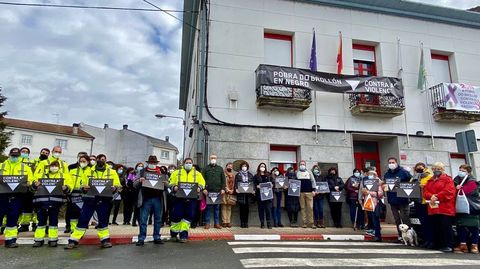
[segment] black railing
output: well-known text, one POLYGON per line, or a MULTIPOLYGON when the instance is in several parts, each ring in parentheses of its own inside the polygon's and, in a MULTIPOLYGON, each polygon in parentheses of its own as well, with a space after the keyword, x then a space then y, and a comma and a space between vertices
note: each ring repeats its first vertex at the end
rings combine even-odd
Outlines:
POLYGON ((306 100, 311 101, 311 91, 306 89, 298 88, 293 88, 281 86, 267 86, 261 85, 256 90, 257 98, 262 97, 269 97, 280 98, 291 99, 306 100))
POLYGON ((359 94, 353 93, 349 95, 350 108, 360 105, 366 105, 382 107, 387 107, 404 108, 404 99, 393 96, 380 95, 364 94, 359 94))
POLYGON ((430 96, 430 99, 432 103, 432 110, 433 114, 435 114, 439 112, 445 111, 446 107, 446 102, 445 98, 446 94, 444 89, 443 84, 438 84, 428 89, 428 92, 430 96))

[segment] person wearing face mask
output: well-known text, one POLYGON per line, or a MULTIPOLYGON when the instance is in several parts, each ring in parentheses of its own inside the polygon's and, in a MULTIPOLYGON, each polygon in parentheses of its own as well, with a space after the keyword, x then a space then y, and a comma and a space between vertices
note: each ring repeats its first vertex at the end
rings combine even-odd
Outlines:
MULTIPOLYGON (((292 196, 288 195, 288 189, 285 190, 286 194, 285 205, 287 210, 288 218, 290 223, 290 227, 294 227, 294 228, 298 227, 298 213, 300 210, 300 200, 298 196, 292 196)), ((293 167, 289 167, 287 170, 286 175, 287 181, 292 179, 296 180, 297 179, 297 175, 295 172, 293 167)))
POLYGON ((305 228, 309 227, 313 229, 318 228, 314 225, 313 218, 313 199, 315 195, 316 184, 314 176, 312 172, 307 170, 306 162, 302 160, 299 164, 299 169, 296 174, 297 175, 297 179, 301 181, 300 204, 302 220, 302 227, 305 228))
POLYGON ((80 215, 81 209, 83 205, 81 187, 83 183, 87 181, 87 177, 90 173, 90 168, 88 165, 89 159, 88 155, 81 155, 78 159, 78 166, 70 170, 70 176, 73 183, 73 188, 70 194, 67 199, 67 206, 65 220, 66 218, 66 228, 64 233, 71 233, 77 226, 80 215))
MULTIPOLYGON (((135 188, 134 189, 133 183, 136 179, 143 171, 145 167, 143 163, 137 163, 134 170, 133 178, 131 186, 131 196, 130 198, 132 202, 131 202, 133 206, 133 220, 132 218, 131 225, 134 227, 138 227, 137 222, 139 219, 140 214, 140 210, 138 204, 138 200, 139 190, 135 188)), ((130 225, 130 220, 132 213, 131 214, 132 211, 127 211, 127 216, 128 218, 123 220, 127 220, 128 225, 130 225)), ((130 206, 130 201, 127 201, 128 206, 130 206)), ((129 181, 127 185, 130 183, 129 181)), ((129 188, 130 190, 130 185, 129 188)))
POLYGON ((451 177, 445 173, 445 168, 444 164, 440 162, 437 162, 432 165, 433 176, 426 184, 423 190, 423 198, 428 202, 428 212, 433 233, 433 244, 432 248, 437 248, 444 252, 452 252, 452 243, 453 235, 452 224, 456 211, 456 201, 455 197, 457 192, 453 181, 451 177))
POLYGON ((345 184, 346 195, 347 199, 347 204, 349 205, 351 222, 353 226, 353 229, 357 229, 362 230, 364 225, 364 212, 361 205, 359 201, 359 192, 360 186, 362 179, 362 175, 359 169, 353 169, 353 175, 349 177, 345 184))
MULTIPOLYGON (((22 210, 22 201, 18 193, 12 193, 5 194, 0 194, 0 221, 2 221, 6 215, 5 241, 4 243, 6 248, 15 248, 19 246, 16 242, 18 234, 17 225, 18 219, 22 210)), ((19 161, 20 151, 18 148, 12 148, 9 153, 9 158, 0 165, 0 176, 27 176, 27 186, 31 186, 34 178, 30 167, 19 161)))
MULTIPOLYGON (((183 243, 187 242, 191 224, 195 216, 195 210, 196 212, 198 198, 194 199, 183 198, 175 197, 171 219, 170 233, 172 240, 183 243)), ((198 183, 198 189, 193 191, 200 193, 204 188, 206 183, 201 173, 194 168, 192 158, 185 158, 183 167, 173 172, 170 178, 169 186, 172 186, 172 190, 175 194, 179 189, 179 184, 184 183, 198 183)))
MULTIPOLYGON (((216 192, 222 195, 225 193, 225 187, 226 185, 224 172, 221 166, 217 165, 217 157, 214 153, 210 157, 210 163, 204 170, 204 176, 206 184, 203 194, 207 196, 209 192, 216 192)), ((205 212, 205 229, 210 229, 210 222, 211 212, 214 216, 214 228, 221 229, 220 222, 220 205, 217 204, 213 205, 207 205, 205 212)))
POLYGON ((58 161, 59 163, 59 168, 63 174, 69 174, 69 171, 67 163, 65 161, 61 160, 62 148, 59 146, 54 146, 52 150, 52 156, 48 157, 47 159, 40 162, 38 164, 36 168, 34 176, 38 177, 49 172, 48 168, 50 164, 54 161, 58 161))
MULTIPOLYGON (((252 195, 247 193, 240 193, 239 194, 237 190, 237 204, 239 205, 240 217, 241 228, 248 228, 249 212, 249 203, 252 195)), ((238 183, 253 183, 253 175, 249 171, 249 164, 244 160, 240 165, 241 170, 236 174, 235 179, 235 187, 238 188, 238 183)))
POLYGON ((35 172, 35 168, 37 167, 40 162, 48 159, 50 154, 50 150, 47 148, 42 148, 40 152, 40 153, 39 157, 35 158, 34 161, 34 169, 32 169, 32 172, 35 172))
POLYGON ((256 187, 256 196, 258 207, 258 211, 259 217, 261 224, 261 229, 265 228, 265 216, 267 223, 267 228, 272 229, 271 217, 272 205, 272 200, 268 200, 262 201, 260 191, 260 183, 272 183, 272 187, 273 185, 272 179, 269 174, 265 163, 260 163, 257 168, 257 172, 253 179, 256 187))
POLYGON ((90 179, 109 181, 112 183, 111 192, 114 194, 121 191, 121 184, 117 172, 110 167, 107 167, 106 162, 106 156, 100 153, 97 157, 97 164, 90 169, 90 173, 87 176, 86 182, 82 182, 82 191, 86 194, 83 198, 83 205, 77 228, 74 230, 69 239, 68 244, 64 249, 72 249, 77 247, 80 239, 84 236, 90 220, 95 212, 98 214, 98 224, 96 227, 98 236, 101 242, 101 248, 111 248, 108 226, 111 200, 111 197, 94 196, 87 195, 90 186, 89 185, 90 179))
POLYGON ((124 181, 122 185, 122 189, 123 213, 123 225, 131 225, 132 214, 134 210, 136 200, 134 198, 134 194, 136 191, 133 186, 134 181, 136 180, 135 169, 134 167, 130 167, 126 170, 125 183, 124 181))
MULTIPOLYGON (((470 214, 456 214, 456 225, 458 237, 460 243, 454 250, 455 253, 468 253, 469 249, 467 245, 467 240, 470 234, 471 241, 470 252, 474 254, 478 254, 479 231, 480 223, 480 212, 476 211, 470 206, 470 214)), ((475 178, 471 175, 472 169, 471 165, 464 164, 459 167, 458 175, 453 179, 458 193, 462 191, 470 201, 480 201, 479 195, 480 191, 479 185, 475 178)))
MULTIPOLYGON (((174 197, 170 186, 168 186, 166 190, 166 192, 164 192, 164 197, 166 197, 165 202, 166 200, 166 205, 164 205, 164 212, 162 215, 163 220, 162 221, 164 224, 170 226, 171 222, 170 220, 173 207, 173 203, 174 197)), ((166 170, 165 175, 166 173, 167 184, 165 185, 168 185, 169 179, 172 173, 176 170, 176 166, 174 165, 169 165, 166 170)))
MULTIPOLYGON (((324 224, 324 199, 327 195, 323 193, 317 193, 314 197, 313 201, 314 223, 317 228, 326 228, 324 224)), ((326 182, 326 179, 322 176, 321 175, 321 171, 319 166, 315 164, 312 168, 312 173, 314 176, 316 184, 318 182, 326 182)))
POLYGON ((48 222, 48 245, 51 247, 57 247, 58 237, 58 219, 60 208, 66 200, 65 194, 69 193, 74 187, 74 183, 71 178, 69 173, 63 173, 60 168, 60 161, 52 161, 48 167, 48 173, 35 177, 35 181, 32 185, 32 190, 37 191, 42 184, 42 180, 47 179, 63 179, 63 183, 62 187, 63 195, 51 194, 39 196, 35 196, 33 201, 35 205, 38 221, 38 226, 34 234, 34 242, 33 247, 39 247, 43 246, 46 234, 47 220, 48 222))
MULTIPOLYGON (((67 197, 67 209, 65 215, 66 226, 65 227, 64 233, 70 233, 72 229, 71 228, 71 212, 69 209, 77 207, 75 206, 69 206, 70 201, 69 203, 71 196, 67 197)), ((74 176, 74 174, 72 174, 72 170, 78 171, 76 169, 80 167, 79 164, 80 157, 86 157, 88 160, 88 153, 84 152, 79 152, 77 155, 77 162, 69 165, 68 168, 70 172, 71 175, 74 176)), ((78 223, 78 219, 77 217, 77 221, 78 223)))
POLYGON ((233 167, 233 163, 227 163, 224 170, 225 180, 226 181, 225 186, 225 196, 224 194, 221 207, 222 227, 231 228, 231 212, 233 206, 231 202, 232 200, 236 199, 234 193, 235 187, 235 183, 233 167))
MULTIPOLYGON (((398 242, 403 242, 399 226, 402 222, 410 227, 410 221, 409 214, 410 210, 408 198, 401 198, 397 197, 396 189, 387 192, 387 199, 391 209, 395 222, 397 228, 398 238, 398 242)), ((388 160, 388 170, 384 176, 384 182, 388 183, 390 179, 391 180, 396 180, 397 183, 404 182, 410 182, 412 177, 410 173, 398 164, 397 158, 391 156, 388 160)))
POLYGON ((382 187, 383 182, 379 179, 377 174, 374 170, 367 171, 367 178, 370 180, 376 180, 378 188, 374 190, 373 187, 370 191, 366 188, 362 188, 361 193, 363 202, 369 194, 372 199, 374 211, 368 211, 369 218, 372 220, 372 224, 374 232, 374 241, 378 242, 382 241, 380 221, 379 206, 379 199, 382 199, 384 195, 383 186, 382 187))
MULTIPOLYGON (((34 214, 33 205, 33 193, 29 192, 21 195, 21 197, 23 206, 22 213, 19 219, 20 226, 18 229, 18 233, 24 232, 28 232, 31 222, 34 230, 36 226, 36 219, 33 218, 34 214)), ((30 149, 26 147, 22 147, 20 150, 20 156, 19 160, 24 164, 30 167, 34 171, 35 164, 35 160, 30 160, 30 149)))
MULTIPOLYGON (((112 220, 109 224, 114 225, 118 225, 118 223, 116 222, 118 215, 122 199, 122 195, 121 192, 119 192, 114 194, 112 201, 112 203, 110 209, 110 213, 113 209, 113 213, 112 220)), ((118 164, 113 166, 113 169, 116 171, 122 186, 122 193, 123 191, 123 187, 125 180, 125 173, 126 167, 120 164, 118 164)))
POLYGON ((89 163, 89 167, 92 167, 96 165, 97 157, 94 155, 92 155, 88 158, 90 158, 89 163))
MULTIPOLYGON (((422 198, 421 201, 415 201, 415 211, 420 221, 421 225, 423 243, 422 248, 428 248, 432 247, 433 241, 433 236, 431 226, 429 222, 428 213, 428 206, 426 200, 422 198)), ((414 174, 412 182, 419 182, 421 190, 423 190, 425 186, 428 181, 433 176, 431 171, 427 167, 424 163, 420 162, 415 165, 414 170, 414 174)))
MULTIPOLYGON (((339 192, 343 190, 345 186, 343 179, 338 176, 338 172, 336 167, 331 167, 328 171, 326 178, 327 181, 331 192, 339 192)), ((342 207, 343 203, 339 202, 329 202, 330 210, 331 215, 334 223, 334 227, 338 228, 342 228, 342 207)))
MULTIPOLYGON (((284 187, 278 188, 275 187, 275 182, 274 184, 274 188, 273 190, 274 192, 272 204, 272 210, 273 226, 276 227, 285 227, 282 223, 282 200, 284 200, 284 192, 286 188, 287 190, 287 186, 285 183, 284 187)), ((282 175, 277 167, 273 167, 271 171, 272 181, 274 182, 279 178, 284 178, 284 176, 282 175)), ((284 182, 287 182, 286 178, 284 182)))

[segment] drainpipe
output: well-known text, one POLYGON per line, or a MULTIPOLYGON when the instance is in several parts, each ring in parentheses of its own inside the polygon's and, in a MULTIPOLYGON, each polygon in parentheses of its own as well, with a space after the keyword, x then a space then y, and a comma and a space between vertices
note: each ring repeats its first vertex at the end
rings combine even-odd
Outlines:
POLYGON ((207 21, 207 17, 206 2, 203 0, 201 0, 200 15, 200 39, 199 43, 200 51, 200 59, 199 70, 200 74, 199 97, 199 101, 197 105, 197 110, 198 128, 196 145, 197 151, 196 153, 197 165, 204 167, 205 153, 205 144, 201 142, 205 140, 205 133, 203 129, 203 112, 205 101, 206 76, 205 78, 206 70, 206 41, 207 21))

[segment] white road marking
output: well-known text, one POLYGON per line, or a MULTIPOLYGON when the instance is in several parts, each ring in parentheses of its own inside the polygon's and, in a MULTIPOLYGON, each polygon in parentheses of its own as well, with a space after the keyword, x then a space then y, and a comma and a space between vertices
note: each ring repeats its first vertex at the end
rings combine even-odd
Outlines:
POLYGON ((276 234, 263 235, 251 234, 237 234, 233 236, 235 240, 244 240, 242 241, 249 240, 279 240, 281 239, 280 235, 276 234))
POLYGON ((305 246, 374 246, 372 247, 379 246, 387 246, 398 247, 400 244, 390 243, 360 242, 356 242, 334 241, 280 241, 276 242, 266 241, 268 242, 262 241, 236 241, 234 242, 228 242, 228 245, 234 246, 239 245, 289 245, 294 246, 298 245, 305 246))
POLYGON ((361 240, 362 241, 366 240, 364 235, 332 235, 324 234, 322 235, 325 241, 326 240, 337 240, 341 241, 342 240, 346 241, 350 240, 355 241, 361 240))
POLYGON ((410 267, 414 266, 418 267, 461 266, 480 266, 480 260, 460 259, 434 258, 426 259, 406 258, 395 258, 385 257, 383 258, 362 259, 342 258, 344 259, 327 258, 276 258, 264 258, 242 259, 240 260, 245 268, 257 268, 298 267, 377 267, 401 266, 410 267))
POLYGON ((412 254, 439 254, 443 252, 437 251, 410 248, 388 249, 373 249, 351 248, 312 248, 290 247, 243 247, 241 248, 233 248, 234 253, 238 254, 255 253, 305 253, 328 254, 387 254, 391 255, 412 254))

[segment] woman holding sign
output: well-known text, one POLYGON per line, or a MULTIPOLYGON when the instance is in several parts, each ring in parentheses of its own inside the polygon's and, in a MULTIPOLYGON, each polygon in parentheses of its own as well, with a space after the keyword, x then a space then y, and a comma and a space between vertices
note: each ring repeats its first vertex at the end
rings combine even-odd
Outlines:
POLYGON ((362 231, 364 223, 364 213, 361 205, 359 202, 359 196, 360 184, 362 180, 362 175, 358 169, 353 169, 353 175, 349 177, 345 184, 346 193, 347 199, 347 204, 349 205, 350 213, 350 218, 354 229, 358 229, 362 231))
POLYGON ((369 190, 366 186, 362 186, 363 206, 364 210, 366 211, 373 223, 374 235, 375 236, 374 241, 378 242, 382 241, 381 233, 380 218, 380 214, 379 199, 382 199, 384 197, 384 193, 382 183, 377 174, 376 171, 371 170, 367 172, 367 180, 374 180, 376 183, 375 189, 371 189, 369 190))
POLYGON ((423 197, 427 200, 428 206, 428 212, 433 231, 433 238, 434 244, 432 248, 436 247, 445 252, 452 252, 452 222, 456 212, 455 207, 455 202, 456 190, 452 178, 445 173, 445 168, 444 164, 440 162, 436 162, 432 167, 433 177, 429 180, 424 188, 423 197))
POLYGON ((89 157, 83 155, 78 158, 78 163, 79 165, 75 168, 70 170, 70 174, 73 184, 73 188, 71 192, 69 200, 67 204, 67 211, 69 212, 70 220, 70 230, 73 232, 77 226, 83 204, 81 186, 88 180, 87 175, 89 174, 90 168, 88 165, 89 161, 89 157))
POLYGON ((48 221, 48 245, 51 247, 57 247, 58 235, 58 219, 60 208, 66 200, 65 194, 73 190, 74 186, 69 173, 65 173, 59 170, 61 165, 59 161, 53 161, 48 166, 48 172, 41 175, 36 174, 34 183, 32 187, 35 192, 33 201, 36 209, 38 224, 34 234, 34 242, 33 247, 39 247, 43 246, 46 233, 47 219, 48 221))
POLYGON ((282 175, 277 167, 273 167, 271 173, 272 179, 274 183, 274 192, 272 204, 272 208, 273 226, 276 227, 284 227, 281 221, 282 203, 285 188, 287 190, 287 182, 286 178, 282 175))
MULTIPOLYGON (((433 237, 432 233, 431 224, 429 223, 428 212, 428 206, 426 200, 422 198, 421 201, 415 201, 415 209, 420 221, 422 233, 424 243, 421 247, 428 248, 432 246, 433 237)), ((421 190, 423 189, 432 176, 432 173, 424 163, 420 162, 415 165, 414 171, 414 176, 411 182, 419 182, 421 190)))
POLYGON ((332 218, 334 223, 334 227, 338 228, 342 228, 342 223, 341 219, 342 213, 342 207, 344 199, 344 183, 342 179, 338 175, 337 168, 331 167, 328 172, 326 179, 327 179, 330 190, 330 199, 329 204, 332 218), (342 196, 343 193, 343 198, 342 196))
MULTIPOLYGON (((286 206, 288 214, 289 221, 290 223, 290 227, 298 227, 298 213, 300 210, 300 199, 299 195, 290 195, 291 194, 295 194, 291 191, 289 195, 289 191, 293 189, 292 188, 291 184, 292 180, 298 181, 297 176, 295 172, 293 167, 289 167, 287 170, 286 175, 287 179, 289 182, 289 189, 285 192, 287 193, 286 200, 286 206)), ((299 194, 299 190, 297 191, 298 193, 296 194, 299 194)), ((301 186, 296 186, 299 187, 301 186)))
POLYGON ((326 228, 324 224, 324 200, 325 196, 329 193, 328 183, 325 178, 321 175, 321 171, 319 165, 314 165, 312 169, 313 174, 316 182, 316 194, 314 197, 313 203, 314 221, 317 228, 326 228))
MULTIPOLYGON (((253 179, 256 187, 256 195, 258 206, 258 211, 262 229, 265 228, 265 223, 264 221, 266 216, 267 226, 268 229, 272 229, 271 219, 272 205, 272 199, 261 199, 262 194, 261 193, 261 183, 270 183, 272 188, 273 184, 272 179, 269 174, 265 163, 260 163, 257 168, 257 172, 253 179)), ((272 190, 269 191, 272 192, 272 190)))
POLYGON ((237 197, 237 203, 239 204, 241 228, 248 228, 249 210, 249 201, 251 196, 254 191, 252 188, 253 184, 253 175, 249 171, 249 164, 244 161, 240 164, 241 170, 235 175, 235 181, 237 197))

